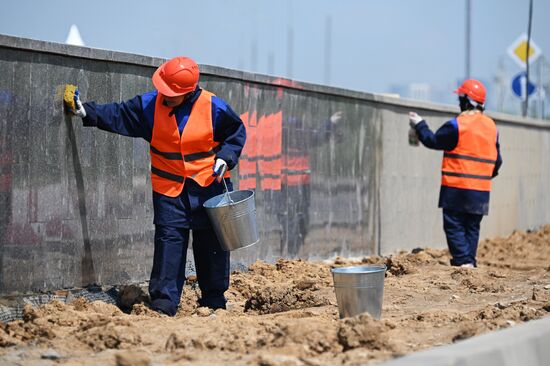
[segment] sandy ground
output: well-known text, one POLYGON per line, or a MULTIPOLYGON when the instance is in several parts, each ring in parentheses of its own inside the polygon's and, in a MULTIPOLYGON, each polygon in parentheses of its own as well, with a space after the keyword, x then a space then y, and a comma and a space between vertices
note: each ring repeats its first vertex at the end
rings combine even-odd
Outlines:
MULTIPOLYGON (((550 225, 533 232, 516 232, 506 238, 497 238, 480 242, 479 268, 472 270, 450 267, 447 251, 439 249, 418 249, 385 257, 368 257, 356 262, 339 257, 329 263, 320 263, 297 260, 281 260, 274 264, 258 262, 251 266, 249 272, 232 274, 228 308, 211 313, 208 309, 195 307, 198 291, 192 277, 186 287, 178 315, 174 318, 158 315, 142 304, 135 304, 128 315, 117 307, 98 301, 90 303, 81 298, 69 304, 55 302, 36 308, 26 307, 23 320, 0 325, 0 364, 27 365, 61 364, 66 365, 257 365, 264 366, 287 365, 359 365, 372 364, 428 348, 451 343, 480 334, 514 326, 530 320, 550 316, 550 225), (330 272, 331 267, 384 262, 388 267, 385 288, 382 319, 378 321, 365 314, 340 320, 330 272)), ((124 293, 131 298, 133 288, 129 287, 124 293)))

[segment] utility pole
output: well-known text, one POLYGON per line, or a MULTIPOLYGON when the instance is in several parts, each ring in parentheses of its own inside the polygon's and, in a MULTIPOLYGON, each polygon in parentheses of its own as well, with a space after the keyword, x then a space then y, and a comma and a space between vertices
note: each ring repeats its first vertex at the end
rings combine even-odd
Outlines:
POLYGON ((332 19, 330 15, 326 17, 325 26, 325 58, 324 83, 327 86, 330 82, 331 55, 332 51, 331 50, 332 26, 332 19))
POLYGON ((496 103, 496 110, 500 112, 504 112, 504 106, 505 92, 507 84, 507 74, 502 56, 499 59, 496 74, 494 79, 494 83, 496 87, 497 92, 496 103))
POLYGON ((258 52, 257 40, 255 39, 252 40, 251 49, 251 61, 250 66, 251 64, 250 71, 253 72, 258 72, 257 68, 258 52))
POLYGON ((274 54, 271 50, 268 55, 267 66, 267 70, 269 75, 274 75, 274 71, 275 59, 274 54))
POLYGON ((529 5, 528 29, 528 34, 526 52, 526 67, 525 90, 525 100, 523 110, 523 117, 527 117, 529 98, 528 100, 529 92, 528 94, 529 78, 529 70, 530 46, 531 32, 532 16, 533 0, 530 0, 529 5))
POLYGON ((294 42, 293 21, 292 0, 287 0, 288 5, 287 26, 287 73, 286 77, 290 79, 293 77, 293 64, 294 42))
POLYGON ((465 17, 465 79, 469 79, 471 75, 470 63, 471 59, 471 4, 471 0, 466 0, 465 17))
POLYGON ((290 80, 291 79, 293 75, 293 45, 294 39, 293 30, 291 25, 288 26, 287 41, 287 76, 290 80))
POLYGON ((543 72, 545 61, 545 60, 544 56, 541 56, 539 62, 538 88, 538 97, 539 101, 540 119, 544 119, 545 117, 545 112, 544 108, 546 96, 546 92, 544 86, 543 72))

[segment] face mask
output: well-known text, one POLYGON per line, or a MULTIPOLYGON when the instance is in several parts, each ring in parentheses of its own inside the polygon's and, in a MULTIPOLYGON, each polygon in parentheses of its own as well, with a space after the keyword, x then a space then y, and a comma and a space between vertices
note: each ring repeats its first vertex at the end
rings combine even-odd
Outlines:
POLYGON ((461 112, 474 109, 474 106, 470 103, 469 99, 465 96, 460 96, 459 99, 459 104, 461 112))

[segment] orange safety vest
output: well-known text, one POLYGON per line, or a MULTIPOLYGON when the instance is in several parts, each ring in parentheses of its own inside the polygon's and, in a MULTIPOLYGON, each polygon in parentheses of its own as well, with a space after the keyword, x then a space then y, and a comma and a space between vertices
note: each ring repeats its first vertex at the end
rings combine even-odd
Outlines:
POLYGON ((247 112, 240 115, 246 128, 247 134, 247 143, 244 148, 241 156, 239 160, 239 189, 257 189, 257 177, 258 177, 261 190, 281 190, 281 176, 282 164, 281 160, 282 144, 282 112, 260 116, 258 121, 257 113, 255 111, 251 113, 247 112))
POLYGON ((497 157, 498 152, 496 147, 497 133, 496 125, 492 119, 480 113, 471 114, 467 113, 457 117, 458 130, 459 134, 457 146, 451 151, 445 151, 442 163, 442 185, 450 187, 473 190, 484 191, 491 191, 491 180, 497 157))
MULTIPOLYGON (((152 187, 155 192, 171 197, 176 197, 182 192, 184 184, 186 178, 191 178, 203 187, 210 185, 214 180, 213 174, 214 156, 219 149, 219 144, 214 141, 214 136, 212 116, 212 93, 203 89, 194 104, 181 136, 180 135, 175 115, 169 115, 173 108, 164 105, 162 95, 157 95, 155 107, 153 131, 150 146, 152 187)), ((231 177, 228 170, 224 177, 231 177)))
POLYGON ((288 152, 283 158, 283 183, 289 186, 293 186, 309 184, 310 182, 311 171, 309 155, 300 149, 294 148, 288 148, 288 152))

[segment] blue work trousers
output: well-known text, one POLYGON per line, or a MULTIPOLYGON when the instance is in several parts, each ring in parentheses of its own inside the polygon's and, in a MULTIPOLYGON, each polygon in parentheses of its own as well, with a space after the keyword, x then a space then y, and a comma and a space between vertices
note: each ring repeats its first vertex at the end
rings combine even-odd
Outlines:
MULTIPOLYGON (((155 242, 154 259, 149 286, 149 290, 153 308, 173 317, 176 314, 185 281, 186 257, 190 233, 190 229, 169 226, 155 225, 155 242)), ((230 255, 228 251, 223 251, 215 234, 212 229, 200 230, 193 229, 192 233, 193 237, 193 251, 197 278, 202 297, 199 301, 200 306, 205 306, 213 309, 225 308, 226 300, 223 293, 229 288, 229 277, 230 255)))
POLYGON ((479 237, 480 225, 483 215, 466 213, 445 209, 443 209, 443 217, 444 229, 446 236, 448 247, 452 257, 451 261, 451 265, 455 266, 470 263, 476 266, 476 256, 479 237))

